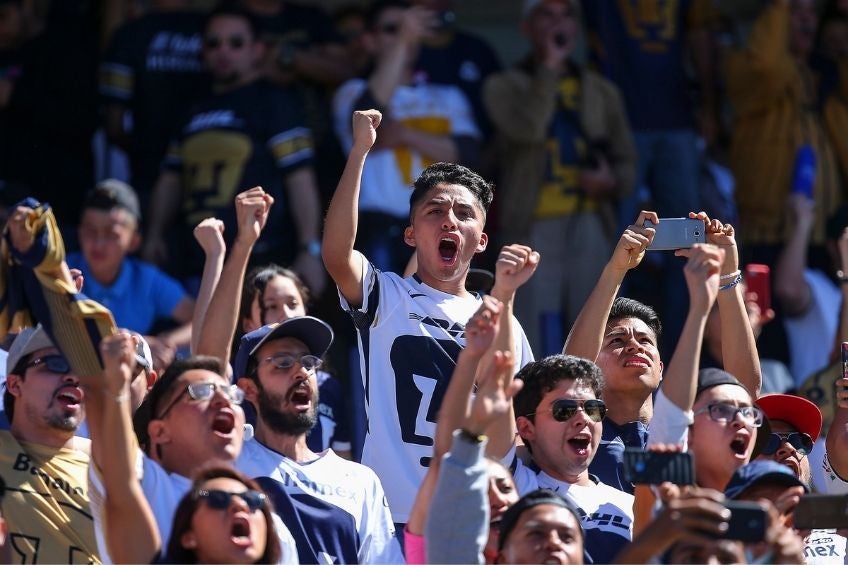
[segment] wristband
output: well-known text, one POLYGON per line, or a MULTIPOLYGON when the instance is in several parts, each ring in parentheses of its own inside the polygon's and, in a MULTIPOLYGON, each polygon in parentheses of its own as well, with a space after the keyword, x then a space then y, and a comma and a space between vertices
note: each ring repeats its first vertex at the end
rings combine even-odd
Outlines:
POLYGON ((738 273, 732 281, 727 284, 719 286, 719 290, 727 290, 732 288, 738 285, 743 279, 742 273, 738 273))
POLYGON ((312 239, 305 243, 300 245, 300 250, 306 252, 310 255, 314 257, 321 257, 321 242, 317 239, 312 239))
POLYGON ((720 276, 720 280, 734 279, 741 274, 741 270, 736 270, 736 271, 726 274, 720 276))

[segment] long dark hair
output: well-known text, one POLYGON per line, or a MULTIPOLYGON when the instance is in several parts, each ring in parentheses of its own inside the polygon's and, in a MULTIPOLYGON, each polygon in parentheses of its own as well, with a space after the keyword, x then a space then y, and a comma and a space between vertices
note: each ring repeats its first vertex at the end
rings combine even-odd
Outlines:
MULTIPOLYGON (((166 557, 168 562, 179 563, 198 563, 198 558, 195 550, 183 547, 181 539, 184 533, 190 530, 193 516, 199 504, 199 498, 196 493, 207 481, 217 478, 229 478, 242 483, 250 490, 263 491, 258 483, 232 468, 227 466, 215 465, 201 469, 195 476, 191 490, 182 498, 174 514, 171 536, 168 542, 166 557)), ((281 555, 281 548, 274 524, 270 499, 266 498, 266 503, 261 510, 265 518, 267 526, 266 530, 265 551, 255 563, 279 563, 281 555)))

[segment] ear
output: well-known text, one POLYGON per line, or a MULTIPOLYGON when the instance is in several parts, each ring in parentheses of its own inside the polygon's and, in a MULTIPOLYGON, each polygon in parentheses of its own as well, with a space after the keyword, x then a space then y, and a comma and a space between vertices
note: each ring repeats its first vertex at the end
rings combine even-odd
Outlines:
POLYGON ((155 370, 151 369, 147 375, 147 389, 148 391, 152 388, 159 377, 158 374, 155 370))
POLYGON ((517 429, 519 434, 526 443, 530 443, 535 441, 535 427, 532 421, 528 418, 520 415, 516 420, 517 429))
POLYGON ((141 234, 137 228, 130 241, 128 252, 130 254, 135 253, 140 247, 142 243, 143 239, 141 234))
POLYGON ((258 395, 258 388, 255 381, 252 378, 240 377, 237 382, 238 387, 242 389, 245 393, 245 398, 253 404, 254 406, 257 405, 258 395))
POLYGON ((8 390, 12 396, 14 396, 16 399, 20 397, 21 393, 21 389, 20 389, 23 379, 20 375, 14 374, 8 374, 5 386, 6 390, 8 390))
MULTIPOLYGON (((170 443, 170 433, 167 424, 161 420, 151 420, 148 424, 148 433, 150 440, 151 446, 170 443)), ((151 453, 156 453, 156 450, 151 450, 151 453)))
POLYGON ((415 238, 414 227, 411 225, 404 229, 404 241, 408 246, 412 247, 416 247, 416 242, 415 238))
POLYGON ((182 547, 186 549, 195 549, 197 546, 197 540, 195 535, 193 531, 188 531, 183 533, 180 540, 182 547))
POLYGON ((488 242, 488 235, 485 233, 481 233, 480 239, 476 248, 475 253, 480 253, 486 250, 488 242))

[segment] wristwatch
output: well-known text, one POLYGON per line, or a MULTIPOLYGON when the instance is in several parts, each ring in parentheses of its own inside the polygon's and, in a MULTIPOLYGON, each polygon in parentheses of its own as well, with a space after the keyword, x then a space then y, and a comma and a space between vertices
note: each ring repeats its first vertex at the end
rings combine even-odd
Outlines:
POLYGON ((303 244, 301 244, 300 249, 302 251, 306 251, 310 255, 314 257, 321 257, 321 244, 320 240, 316 239, 312 239, 307 242, 303 244))

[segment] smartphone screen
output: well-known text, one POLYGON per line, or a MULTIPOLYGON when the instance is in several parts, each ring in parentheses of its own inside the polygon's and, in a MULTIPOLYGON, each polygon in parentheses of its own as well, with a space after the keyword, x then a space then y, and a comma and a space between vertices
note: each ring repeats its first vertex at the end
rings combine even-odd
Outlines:
POLYGON ((626 448, 624 454, 624 478, 634 484, 659 484, 663 482, 669 482, 680 485, 688 485, 695 484, 694 469, 694 462, 690 452, 673 452, 665 453, 646 451, 634 448, 626 448))
POLYGON ((718 537, 746 542, 758 542, 764 539, 767 526, 767 513, 757 502, 737 501, 730 500, 725 502, 725 507, 731 511, 731 515, 726 532, 718 537))

